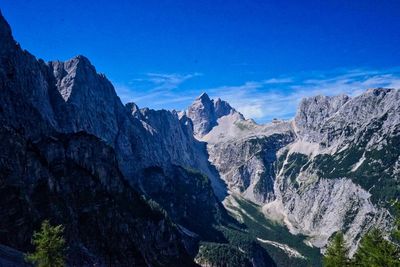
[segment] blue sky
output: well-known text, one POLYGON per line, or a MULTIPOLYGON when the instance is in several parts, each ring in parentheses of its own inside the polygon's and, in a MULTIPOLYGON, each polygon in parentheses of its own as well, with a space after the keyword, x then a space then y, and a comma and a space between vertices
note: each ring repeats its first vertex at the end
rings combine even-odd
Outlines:
POLYGON ((6 0, 2 0, 0 6, 3 14, 11 25, 15 37, 21 46, 43 60, 65 60, 79 54, 87 56, 100 72, 104 73, 113 83, 123 102, 134 101, 141 107, 173 109, 183 109, 205 90, 211 96, 227 100, 241 112, 259 122, 265 122, 275 117, 288 119, 294 115, 298 101, 303 97, 318 94, 336 94, 343 93, 355 95, 370 87, 400 87, 400 1, 355 0, 315 1, 210 0, 184 1, 177 0, 113 1, 6 0))

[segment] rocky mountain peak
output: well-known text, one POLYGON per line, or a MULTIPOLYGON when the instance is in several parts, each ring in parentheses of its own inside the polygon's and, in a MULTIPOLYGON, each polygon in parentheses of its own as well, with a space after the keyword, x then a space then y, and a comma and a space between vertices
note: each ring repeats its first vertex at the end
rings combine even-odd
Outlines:
POLYGON ((210 131, 216 124, 216 118, 214 106, 213 102, 205 92, 198 97, 196 99, 188 109, 187 116, 192 119, 194 127, 194 134, 200 137, 204 135, 210 131))
POLYGON ((66 69, 71 71, 73 70, 81 75, 85 74, 85 70, 94 72, 95 73, 96 73, 96 69, 95 68, 91 63, 89 59, 82 55, 78 55, 68 60, 64 63, 66 69))
POLYGON ((53 76, 50 81, 54 92, 58 93, 59 97, 54 97, 53 105, 57 118, 59 127, 64 131, 69 132, 86 131, 97 136, 110 143, 115 141, 115 137, 118 131, 118 121, 123 121, 126 116, 126 110, 117 95, 111 82, 103 75, 97 73, 95 68, 86 57, 80 55, 64 62, 58 61, 53 61, 48 63, 49 71, 53 76))
POLYGON ((358 128, 362 127, 374 120, 380 120, 385 121, 383 131, 390 131, 396 124, 400 117, 398 115, 400 96, 399 90, 383 88, 367 89, 361 94, 352 98, 345 95, 331 96, 318 96, 304 99, 301 103, 294 121, 298 135, 304 139, 313 142, 323 143, 330 146, 340 143, 354 136, 354 134, 348 135, 349 131, 356 132, 358 128), (392 120, 387 120, 383 117, 393 115, 392 120))
POLYGON ((131 114, 133 114, 139 111, 140 110, 138 106, 133 102, 129 102, 125 104, 125 106, 131 114))
POLYGON ((210 99, 206 92, 197 97, 187 111, 187 116, 193 121, 194 129, 194 135, 200 138, 210 132, 213 127, 217 125, 217 120, 222 117, 228 115, 232 113, 239 114, 240 118, 244 119, 244 117, 229 105, 229 103, 220 99, 214 100, 210 99))
MULTIPOLYGON (((98 75, 95 68, 86 57, 79 55, 75 57, 64 62, 58 61, 53 61, 48 63, 53 70, 53 74, 56 80, 56 86, 65 102, 70 99, 73 89, 74 88, 78 88, 78 84, 84 83, 88 80, 94 80, 98 75)), ((99 74, 99 78, 101 77, 99 74)))
POLYGON ((196 98, 196 100, 199 100, 203 102, 211 102, 211 100, 207 93, 205 92, 204 91, 201 95, 196 98))
POLYGON ((125 108, 128 110, 129 114, 131 114, 134 118, 141 119, 143 118, 143 116, 140 111, 139 107, 134 103, 132 102, 130 102, 125 104, 125 108))
POLYGON ((215 114, 217 118, 219 118, 223 116, 229 115, 231 112, 235 112, 235 110, 231 107, 229 103, 218 98, 214 103, 215 114))
POLYGON ((15 51, 15 47, 18 46, 14 39, 12 35, 12 32, 10 26, 6 20, 4 18, 0 10, 0 55, 2 56, 6 56, 15 51))

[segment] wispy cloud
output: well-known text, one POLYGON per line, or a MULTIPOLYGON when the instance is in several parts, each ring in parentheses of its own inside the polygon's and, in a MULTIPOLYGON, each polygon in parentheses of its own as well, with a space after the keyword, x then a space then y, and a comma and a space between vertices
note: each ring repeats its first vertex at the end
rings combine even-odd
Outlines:
POLYGON ((171 90, 176 88, 184 82, 192 78, 197 76, 201 76, 201 74, 199 73, 188 74, 184 75, 178 74, 169 74, 151 73, 147 73, 148 81, 149 81, 155 84, 157 86, 152 90, 155 91, 160 91, 171 90))
POLYGON ((317 73, 309 74, 297 77, 289 77, 286 79, 277 79, 277 82, 271 83, 265 82, 269 80, 246 82, 242 85, 232 86, 223 86, 209 89, 210 95, 214 97, 219 97, 226 100, 239 111, 243 113, 245 117, 254 119, 260 122, 265 122, 275 118, 289 119, 294 116, 299 103, 303 98, 318 95, 331 95, 346 94, 350 96, 355 96, 360 94, 364 91, 369 88, 385 87, 390 88, 400 88, 400 72, 395 70, 383 71, 359 70, 350 70, 334 73, 317 73), (311 75, 317 78, 308 77, 311 75))
POLYGON ((246 81, 241 84, 233 85, 223 85, 207 89, 201 88, 199 83, 190 87, 185 87, 187 81, 201 75, 197 73, 187 74, 169 74, 149 73, 139 79, 134 80, 132 85, 116 85, 117 91, 123 102, 133 101, 142 106, 150 106, 151 108, 184 109, 201 93, 205 90, 213 99, 218 97, 227 101, 247 118, 252 118, 261 123, 266 122, 274 118, 288 119, 294 117, 298 104, 302 98, 318 95, 331 95, 346 94, 352 96, 358 95, 369 88, 383 87, 392 88, 400 88, 400 69, 381 70, 352 69, 348 70, 338 70, 327 72, 312 72, 277 78, 268 78, 252 81, 246 81), (135 90, 136 86, 140 86, 146 83, 146 90, 135 90))
POLYGON ((176 98, 174 90, 179 88, 179 86, 188 80, 203 74, 200 73, 182 74, 152 73, 146 73, 144 77, 136 78, 127 84, 116 83, 115 86, 117 93, 123 102, 141 102, 166 101, 166 96, 169 102, 178 102, 186 100, 186 98, 176 98))

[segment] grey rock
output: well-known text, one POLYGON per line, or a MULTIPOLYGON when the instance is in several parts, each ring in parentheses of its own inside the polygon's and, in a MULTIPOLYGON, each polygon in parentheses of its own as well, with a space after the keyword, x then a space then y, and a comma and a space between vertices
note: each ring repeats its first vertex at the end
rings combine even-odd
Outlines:
POLYGON ((203 92, 189 107, 187 111, 187 116, 193 121, 194 129, 194 135, 200 138, 207 134, 213 127, 217 125, 217 120, 222 117, 230 114, 231 113, 237 113, 227 102, 217 99, 217 101, 211 100, 207 94, 203 92))
MULTIPOLYGON (((368 90, 359 96, 353 98, 343 95, 331 97, 321 96, 312 97, 302 100, 295 118, 288 122, 275 122, 264 125, 258 125, 251 121, 229 114, 220 117, 211 129, 204 132, 199 138, 207 143, 210 161, 215 165, 221 176, 226 182, 230 191, 240 194, 247 199, 262 205, 266 215, 272 219, 283 222, 292 233, 308 235, 310 244, 323 249, 329 237, 336 231, 341 230, 345 232, 346 239, 351 246, 351 255, 355 250, 360 238, 371 226, 377 226, 385 230, 390 229, 391 218, 387 208, 390 200, 398 198, 398 176, 397 163, 400 157, 400 151, 397 144, 400 140, 400 90, 378 88, 368 90)), ((206 118, 201 111, 195 118, 206 118)), ((193 120, 195 130, 196 124, 200 120, 193 120)), ((197 99, 192 107, 198 107, 197 99)))

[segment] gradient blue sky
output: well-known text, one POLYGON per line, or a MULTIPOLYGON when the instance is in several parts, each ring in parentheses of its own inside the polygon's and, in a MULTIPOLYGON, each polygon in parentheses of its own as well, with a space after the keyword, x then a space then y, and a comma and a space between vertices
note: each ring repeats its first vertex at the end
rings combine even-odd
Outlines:
POLYGON ((318 94, 333 94, 346 93, 355 96, 368 87, 400 87, 400 1, 353 0, 311 1, 268 1, 254 0, 240 1, 214 0, 204 1, 154 0, 138 1, 72 0, 68 1, 50 0, 1 0, 0 5, 2 12, 12 27, 14 36, 23 47, 44 60, 65 60, 79 54, 87 56, 100 72, 105 73, 115 86, 123 102, 134 101, 141 107, 173 109, 185 109, 196 96, 205 90, 211 97, 220 97, 227 100, 246 116, 263 123, 274 117, 289 118, 294 115, 298 101, 303 97, 318 94))

